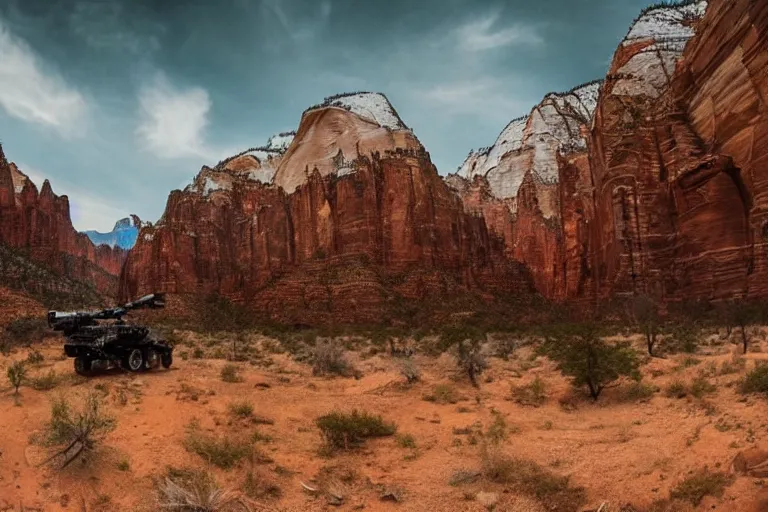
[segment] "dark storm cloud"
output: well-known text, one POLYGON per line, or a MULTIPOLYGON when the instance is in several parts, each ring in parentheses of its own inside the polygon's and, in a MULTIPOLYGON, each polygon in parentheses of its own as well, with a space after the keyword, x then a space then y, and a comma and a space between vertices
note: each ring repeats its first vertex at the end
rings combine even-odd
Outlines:
POLYGON ((77 228, 109 228, 114 216, 135 212, 150 220, 159 217, 169 190, 190 179, 202 164, 210 164, 229 153, 264 142, 272 133, 296 128, 303 109, 330 94, 353 90, 384 91, 430 152, 441 173, 452 172, 471 148, 490 144, 509 119, 526 113, 547 91, 563 90, 605 74, 612 52, 645 2, 632 0, 475 1, 467 0, 233 0, 203 1, 95 0, 0 0, 0 134, 9 156, 37 176, 50 176, 56 190, 71 193, 77 228))

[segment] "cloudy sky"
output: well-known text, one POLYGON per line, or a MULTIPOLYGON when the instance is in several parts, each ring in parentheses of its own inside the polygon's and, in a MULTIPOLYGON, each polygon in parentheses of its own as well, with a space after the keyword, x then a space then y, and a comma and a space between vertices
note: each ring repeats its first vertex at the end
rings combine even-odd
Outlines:
POLYGON ((442 175, 454 171, 471 148, 490 145, 510 119, 527 113, 548 91, 560 91, 604 75, 613 52, 646 0, 172 0, 0 0, 0 138, 8 157, 37 182, 49 177, 57 194, 69 194, 75 228, 109 230, 117 219, 133 212, 152 222, 161 215, 168 192, 191 180, 200 167, 251 146, 263 144, 272 133, 296 129, 304 108, 338 92, 362 90, 383 91, 429 151, 442 175))

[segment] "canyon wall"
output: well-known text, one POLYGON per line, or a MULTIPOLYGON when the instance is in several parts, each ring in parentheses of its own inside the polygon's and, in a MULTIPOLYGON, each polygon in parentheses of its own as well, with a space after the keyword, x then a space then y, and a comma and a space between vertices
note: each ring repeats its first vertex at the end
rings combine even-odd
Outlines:
POLYGON ((635 26, 617 51, 598 103, 590 138, 590 153, 595 191, 594 258, 600 298, 642 292, 670 300, 701 298, 713 299, 736 296, 765 297, 768 293, 768 270, 766 266, 768 165, 768 4, 763 2, 712 0, 701 19, 693 11, 703 12, 706 5, 703 1, 683 8, 682 26, 690 32, 665 33, 635 26), (693 36, 685 45, 683 34, 693 36))
POLYGON ((421 144, 383 95, 367 93, 341 94, 305 111, 299 127, 277 147, 254 148, 210 168, 204 167, 191 186, 171 194, 164 216, 156 226, 143 228, 123 270, 120 285, 123 298, 158 289, 183 294, 220 293, 280 320, 305 322, 378 322, 404 300, 441 302, 467 293, 488 298, 536 293, 555 301, 592 302, 642 293, 669 300, 768 295, 768 118, 768 3, 745 0, 713 0, 658 6, 642 11, 617 49, 605 80, 591 82, 564 93, 551 93, 526 116, 511 121, 492 146, 471 152, 455 174, 440 178, 421 144))
POLYGON ((22 254, 34 262, 40 263, 66 277, 91 283, 104 295, 114 297, 117 293, 117 278, 126 255, 125 251, 104 246, 95 246, 85 234, 79 233, 72 227, 68 197, 55 195, 47 179, 39 192, 35 184, 12 163, 8 162, 0 146, 0 243, 22 254))

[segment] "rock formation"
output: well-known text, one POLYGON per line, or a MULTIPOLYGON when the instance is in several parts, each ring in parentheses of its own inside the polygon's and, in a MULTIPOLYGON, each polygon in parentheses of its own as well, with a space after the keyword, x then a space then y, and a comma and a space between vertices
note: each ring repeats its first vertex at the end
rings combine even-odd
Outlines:
POLYGON ((141 227, 141 220, 135 215, 117 221, 112 231, 105 233, 91 230, 84 232, 95 246, 104 245, 129 250, 134 245, 141 227))
POLYGON ((548 298, 562 298, 569 294, 581 294, 585 292, 582 255, 585 231, 579 220, 585 207, 579 193, 588 183, 587 141, 585 128, 590 121, 597 102, 600 81, 585 84, 565 93, 551 93, 525 117, 513 120, 501 133, 492 146, 471 152, 456 174, 449 175, 446 180, 460 195, 467 211, 484 217, 491 231, 505 240, 507 256, 526 265, 532 273, 537 290, 548 298))
POLYGON ((297 134, 283 155, 272 155, 272 169, 279 160, 272 184, 226 161, 215 168, 204 167, 191 185, 183 191, 172 191, 162 218, 155 226, 143 228, 121 276, 121 296, 127 297, 158 289, 174 293, 219 293, 270 314, 275 319, 309 323, 330 322, 378 322, 393 313, 403 300, 449 295, 470 290, 480 293, 531 291, 527 275, 521 266, 504 257, 503 240, 490 235, 482 218, 464 212, 461 201, 443 181, 424 150, 383 96, 365 93, 332 98, 304 113, 297 134))
POLYGON ((120 278, 123 297, 156 289, 182 293, 218 292, 279 318, 300 321, 379 321, 403 299, 446 297, 461 290, 486 294, 537 291, 549 299, 594 301, 642 293, 668 300, 768 295, 768 2, 715 0, 656 6, 643 11, 617 49, 605 81, 589 82, 568 92, 549 94, 525 117, 511 121, 492 146, 471 153, 456 173, 441 180, 420 143, 382 94, 360 93, 336 96, 304 112, 298 131, 202 170, 192 185, 171 195, 162 219, 156 226, 144 228, 120 278))
POLYGON ((117 280, 126 252, 105 246, 96 247, 85 234, 79 233, 72 227, 68 196, 56 196, 47 179, 39 192, 35 184, 12 163, 8 162, 0 146, 0 244, 20 251, 31 260, 43 264, 66 277, 90 282, 104 294, 114 296, 117 291, 117 280))
POLYGON ((766 186, 768 153, 768 3, 716 0, 648 11, 637 21, 616 53, 596 111, 590 139, 593 183, 595 187, 595 238, 593 259, 601 297, 640 292, 671 300, 768 295, 768 269, 765 250, 768 239, 766 186))

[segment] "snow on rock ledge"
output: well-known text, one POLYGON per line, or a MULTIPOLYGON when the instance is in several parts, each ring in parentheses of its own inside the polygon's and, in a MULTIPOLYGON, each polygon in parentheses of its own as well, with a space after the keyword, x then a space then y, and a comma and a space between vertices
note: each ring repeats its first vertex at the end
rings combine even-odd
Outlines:
POLYGON ((321 104, 308 108, 305 112, 321 108, 332 107, 343 108, 365 119, 373 122, 383 127, 393 130, 407 129, 407 127, 403 122, 385 95, 380 93, 366 92, 358 92, 356 93, 346 93, 328 97, 321 104))
POLYGON ((625 48, 634 44, 645 45, 617 70, 617 74, 620 78, 613 87, 612 94, 627 96, 637 96, 644 95, 650 98, 657 98, 663 93, 688 40, 694 35, 695 22, 704 15, 707 5, 706 1, 650 8, 643 12, 630 29, 621 46, 625 48))
POLYGON ((702 1, 678 5, 661 6, 648 9, 642 13, 632 25, 622 44, 626 46, 642 40, 664 41, 668 43, 682 48, 688 40, 695 34, 691 22, 704 16, 708 2, 702 1))
POLYGON ((538 181, 544 183, 555 183, 558 179, 557 153, 586 150, 586 142, 581 133, 581 126, 589 124, 597 104, 601 81, 594 81, 577 87, 568 92, 547 94, 542 102, 532 110, 528 116, 513 120, 506 126, 492 146, 471 152, 458 170, 458 174, 468 180, 477 175, 486 176, 494 196, 501 199, 515 198, 527 172, 532 171, 538 181))

